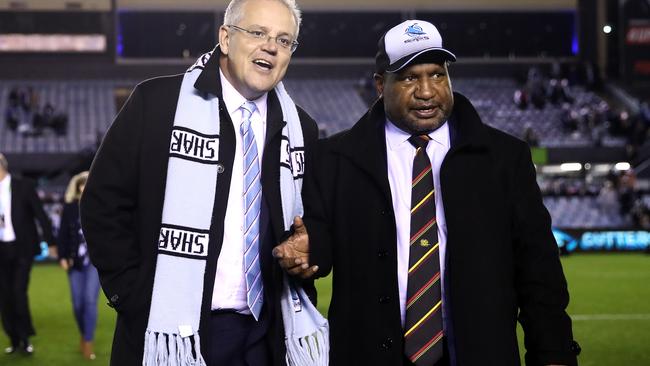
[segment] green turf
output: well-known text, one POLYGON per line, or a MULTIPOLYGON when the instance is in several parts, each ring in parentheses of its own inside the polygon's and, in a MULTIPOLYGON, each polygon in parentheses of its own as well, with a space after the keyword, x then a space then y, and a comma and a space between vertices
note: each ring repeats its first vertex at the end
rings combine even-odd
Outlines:
MULTIPOLYGON (((80 334, 75 323, 71 304, 69 287, 66 273, 59 266, 52 264, 35 265, 32 272, 29 293, 32 316, 37 335, 31 339, 35 349, 34 355, 28 357, 22 354, 0 355, 0 365, 8 365, 53 366, 94 364, 99 365, 108 365, 115 319, 114 311, 106 305, 105 297, 100 294, 98 325, 95 337, 95 351, 97 358, 92 362, 84 359, 79 351, 80 334)), ((3 348, 10 343, 4 333, 0 337, 0 344, 3 348)))
MULTIPOLYGON (((584 349, 579 359, 581 366, 608 365, 644 366, 650 364, 650 256, 641 254, 587 254, 570 256, 562 260, 571 292, 571 303, 569 309, 570 315, 629 314, 641 314, 640 319, 626 320, 576 320, 573 327, 575 337, 584 349)), ((113 329, 114 315, 102 295, 99 308, 100 312, 96 337, 96 347, 97 359, 93 362, 85 361, 78 352, 79 334, 74 323, 69 296, 69 290, 66 276, 59 267, 52 265, 38 265, 33 269, 30 290, 30 300, 34 322, 38 335, 32 339, 36 350, 32 358, 21 355, 0 355, 0 365, 25 365, 34 366, 83 365, 88 364, 107 365, 113 329)), ((317 281, 319 296, 319 310, 326 313, 331 292, 330 278, 317 281)), ((0 337, 0 347, 9 344, 3 333, 0 337)))
POLYGON ((581 366, 608 365, 650 366, 650 255, 642 254, 621 254, 613 255, 591 254, 569 256, 562 261, 569 285, 571 300, 568 311, 570 315, 620 314, 624 315, 633 314, 643 315, 638 319, 596 320, 573 320, 574 338, 579 341, 583 350, 579 358, 581 366))

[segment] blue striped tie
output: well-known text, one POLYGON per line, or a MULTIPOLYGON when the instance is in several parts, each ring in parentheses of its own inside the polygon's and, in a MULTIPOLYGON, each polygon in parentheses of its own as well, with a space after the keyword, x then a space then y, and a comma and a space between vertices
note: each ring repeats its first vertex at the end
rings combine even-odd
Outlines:
POLYGON ((244 241, 245 245, 244 260, 245 275, 247 292, 247 303, 253 316, 258 320, 263 303, 263 288, 259 256, 259 222, 262 190, 257 147, 253 130, 250 128, 251 122, 250 117, 256 109, 255 103, 248 101, 241 106, 242 114, 242 123, 240 129, 242 135, 244 154, 243 166, 244 170, 244 188, 243 192, 244 204, 244 241))

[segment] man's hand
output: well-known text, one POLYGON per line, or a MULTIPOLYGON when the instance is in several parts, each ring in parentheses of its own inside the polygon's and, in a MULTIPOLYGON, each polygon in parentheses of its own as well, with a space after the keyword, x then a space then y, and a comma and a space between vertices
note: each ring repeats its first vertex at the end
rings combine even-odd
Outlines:
POLYGON ((58 256, 58 251, 57 246, 53 245, 50 244, 52 243, 47 243, 51 245, 48 246, 48 257, 51 258, 57 258, 58 256))
POLYGON ((297 216, 294 219, 294 233, 286 240, 273 249, 273 256, 277 258, 280 265, 285 271, 291 275, 300 277, 304 279, 310 278, 318 270, 318 266, 309 266, 309 240, 306 228, 301 218, 297 216))
POLYGON ((60 259, 59 263, 61 267, 62 268, 66 271, 68 271, 71 266, 71 263, 66 259, 60 259))

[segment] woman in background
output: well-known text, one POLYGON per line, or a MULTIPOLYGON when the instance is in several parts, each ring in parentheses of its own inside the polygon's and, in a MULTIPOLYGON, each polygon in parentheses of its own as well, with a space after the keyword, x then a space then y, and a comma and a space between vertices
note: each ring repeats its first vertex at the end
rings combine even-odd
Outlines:
POLYGON ((79 201, 87 180, 88 172, 86 171, 74 176, 68 185, 65 196, 65 205, 63 210, 59 232, 58 244, 59 248, 59 262, 62 268, 68 272, 71 291, 73 308, 76 321, 81 334, 80 349, 84 357, 89 360, 94 360, 95 356, 93 346, 93 342, 97 319, 97 303, 100 286, 97 270, 91 263, 88 255, 86 242, 80 225, 79 201))

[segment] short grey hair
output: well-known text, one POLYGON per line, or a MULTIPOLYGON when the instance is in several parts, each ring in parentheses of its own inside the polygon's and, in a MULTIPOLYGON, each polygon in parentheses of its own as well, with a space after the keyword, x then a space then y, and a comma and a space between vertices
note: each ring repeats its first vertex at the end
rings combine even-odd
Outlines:
POLYGON ((8 162, 4 155, 1 152, 0 155, 0 168, 5 171, 8 172, 8 162))
MULTIPOLYGON (((224 20, 224 25, 236 25, 242 20, 243 16, 243 5, 249 0, 231 0, 228 6, 225 11, 224 20)), ((302 18, 301 15, 301 11, 298 6, 295 0, 271 0, 274 1, 278 1, 284 5, 292 12, 293 16, 296 26, 296 31, 295 38, 297 38, 299 33, 302 18)))

